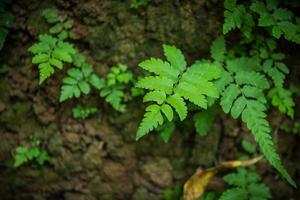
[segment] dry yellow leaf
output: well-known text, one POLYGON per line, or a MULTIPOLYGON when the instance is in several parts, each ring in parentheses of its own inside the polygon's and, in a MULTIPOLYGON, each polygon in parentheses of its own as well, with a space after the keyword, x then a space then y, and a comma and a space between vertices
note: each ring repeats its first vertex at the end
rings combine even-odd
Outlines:
POLYGON ((219 165, 215 167, 204 170, 198 169, 196 171, 188 180, 184 185, 184 200, 197 200, 201 197, 205 190, 209 182, 215 175, 217 173, 222 170, 227 169, 231 169, 239 167, 243 167, 248 166, 254 164, 263 158, 260 156, 249 160, 241 161, 238 160, 223 162, 219 165))

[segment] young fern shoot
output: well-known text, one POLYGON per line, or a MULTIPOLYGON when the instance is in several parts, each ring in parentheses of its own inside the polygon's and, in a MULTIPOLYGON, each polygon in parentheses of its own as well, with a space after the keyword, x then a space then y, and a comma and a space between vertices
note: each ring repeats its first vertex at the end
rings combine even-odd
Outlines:
POLYGON ((151 58, 146 60, 139 64, 141 68, 153 74, 154 75, 147 76, 139 80, 136 86, 150 91, 144 96, 143 102, 155 102, 146 107, 146 112, 137 132, 136 139, 138 140, 158 126, 164 124, 165 118, 169 121, 173 121, 174 109, 181 121, 187 117, 188 109, 186 103, 187 101, 191 102, 200 107, 206 109, 207 107, 207 97, 217 98, 219 95, 217 88, 212 81, 220 77, 221 71, 219 67, 213 64, 198 62, 189 67, 188 67, 183 54, 180 50, 173 46, 167 45, 163 45, 163 50, 167 60, 167 62, 157 58, 151 58))

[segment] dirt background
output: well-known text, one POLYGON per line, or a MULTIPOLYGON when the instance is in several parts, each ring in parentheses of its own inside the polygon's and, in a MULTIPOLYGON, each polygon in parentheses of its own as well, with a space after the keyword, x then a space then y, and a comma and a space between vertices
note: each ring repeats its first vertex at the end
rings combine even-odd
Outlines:
MULTIPOLYGON (((31 55, 27 50, 36 39, 37 35, 49 28, 41 15, 42 9, 55 6, 75 21, 74 30, 81 38, 74 43, 88 58, 89 62, 96 66, 97 73, 104 74, 112 66, 119 63, 127 64, 138 75, 137 63, 150 56, 162 57, 161 44, 173 44, 182 49, 190 63, 209 54, 209 47, 214 38, 221 33, 223 16, 223 1, 217 0, 155 0, 147 6, 136 10, 130 9, 129 1, 115 0, 55 0, 51 1, 29 0, 15 0, 10 7, 15 17, 16 27, 12 30, 0 55, 0 62, 11 67, 9 73, 0 77, 0 199, 7 200, 13 199, 22 200, 113 200, 160 200, 164 191, 177 185, 181 186, 197 167, 207 167, 212 166, 224 160, 235 159, 244 154, 240 144, 244 137, 252 139, 246 128, 240 123, 220 114, 207 137, 200 137, 196 135, 188 120, 179 127, 168 144, 163 143, 154 133, 137 142, 133 139, 144 108, 140 99, 129 103, 128 112, 121 114, 113 110, 94 94, 81 100, 84 104, 98 106, 100 113, 88 120, 74 120, 71 116, 71 108, 80 101, 75 100, 62 104, 58 103, 60 86, 64 72, 60 72, 40 86, 38 84, 38 74, 37 67, 31 64, 31 55), (31 135, 42 140, 42 146, 49 152, 51 159, 45 166, 39 167, 29 164, 17 169, 12 168, 14 148, 20 145, 29 145, 31 135)), ((300 158, 299 136, 283 133, 279 129, 276 135, 281 156, 287 168, 299 186, 300 158)), ((300 199, 300 193, 279 178, 275 171, 266 163, 257 165, 258 172, 263 176, 263 181, 271 187, 273 199, 300 199)), ((289 55, 288 59, 293 74, 291 80, 299 80, 299 47, 283 43, 282 47, 289 55)), ((277 125, 286 119, 275 111, 270 116, 273 125, 277 125)), ((213 188, 222 190, 225 186, 219 178, 213 188)))

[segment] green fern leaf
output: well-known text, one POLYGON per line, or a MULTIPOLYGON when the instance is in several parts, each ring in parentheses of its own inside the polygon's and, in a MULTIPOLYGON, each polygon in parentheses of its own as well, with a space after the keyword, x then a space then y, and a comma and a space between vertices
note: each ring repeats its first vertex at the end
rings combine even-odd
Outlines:
POLYGON ((271 195, 268 187, 264 184, 251 183, 250 185, 249 183, 248 190, 249 196, 252 196, 254 200, 255 199, 263 199, 261 200, 267 199, 271 199, 272 196, 271 195))
POLYGON ((208 132, 213 124, 214 120, 215 122, 216 113, 217 115, 217 110, 215 106, 213 106, 205 110, 201 111, 196 113, 193 117, 194 122, 196 131, 200 136, 205 136, 209 133, 208 132))
POLYGON ((163 125, 158 127, 156 131, 160 132, 159 133, 160 138, 166 143, 170 140, 170 138, 176 127, 174 122, 168 122, 164 124, 163 125))
POLYGON ((170 94, 172 92, 173 88, 174 81, 165 77, 155 76, 149 76, 144 78, 143 78, 138 81, 136 85, 136 87, 152 90, 157 90, 165 92, 166 94, 170 94))
POLYGON ((166 99, 166 93, 161 91, 151 91, 153 92, 149 92, 144 96, 143 101, 146 102, 153 101, 159 103, 157 104, 162 104, 166 99))
POLYGON ((183 54, 182 54, 181 50, 178 49, 174 46, 167 45, 163 45, 164 54, 172 66, 181 72, 182 72, 186 69, 187 65, 183 54))
POLYGON ((225 191, 221 196, 219 199, 220 200, 248 200, 248 198, 247 191, 245 189, 241 188, 233 188, 235 189, 230 189, 225 191))
POLYGON ((139 64, 139 66, 145 70, 146 70, 155 74, 158 75, 168 78, 175 81, 177 79, 180 72, 175 68, 171 66, 168 62, 163 61, 159 59, 153 58, 149 58, 151 59, 146 60, 139 64))
POLYGON ((161 110, 169 121, 172 121, 173 119, 173 110, 170 105, 166 104, 165 104, 161 106, 161 110))
POLYGON ((62 102, 68 99, 70 99, 74 97, 79 98, 81 93, 79 87, 76 85, 63 85, 61 89, 60 102, 62 102))
POLYGON ((225 58, 226 49, 224 37, 222 36, 218 37, 212 44, 210 54, 211 52, 211 57, 215 60, 219 62, 223 62, 225 58))
POLYGON ((138 131, 136 135, 136 140, 140 139, 142 137, 151 131, 159 125, 162 125, 164 121, 163 117, 161 113, 161 107, 157 105, 151 105, 146 108, 146 112, 142 121, 139 127, 138 131))
POLYGON ((166 102, 170 104, 175 110, 177 113, 181 121, 185 119, 187 115, 187 107, 185 103, 183 98, 177 94, 175 94, 167 98, 166 102))
POLYGON ((225 90, 222 95, 221 99, 220 104, 223 109, 223 110, 225 113, 229 113, 231 108, 234 101, 241 93, 241 92, 238 87, 238 86, 234 84, 230 84, 225 90))
POLYGON ((105 100, 110 104, 111 104, 114 109, 120 112, 124 112, 125 110, 125 105, 121 103, 123 99, 125 94, 124 93, 122 90, 114 89, 106 96, 105 100))
POLYGON ((247 125, 247 126, 251 131, 254 136, 255 139, 258 143, 262 152, 270 163, 271 165, 275 167, 288 182, 294 186, 296 186, 295 182, 292 179, 288 173, 284 168, 282 164, 279 156, 277 152, 276 153, 276 148, 272 140, 270 133, 271 132, 269 124, 265 119, 266 115, 265 113, 266 107, 262 104, 257 101, 253 100, 248 100, 246 109, 243 111, 242 115, 242 119, 247 125))

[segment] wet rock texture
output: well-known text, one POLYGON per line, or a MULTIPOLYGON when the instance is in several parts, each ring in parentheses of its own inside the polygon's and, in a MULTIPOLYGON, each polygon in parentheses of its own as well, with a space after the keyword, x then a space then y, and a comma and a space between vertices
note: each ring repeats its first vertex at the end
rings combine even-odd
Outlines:
MULTIPOLYGON (((231 135, 225 140, 233 146, 219 146, 222 141, 221 134, 224 130, 220 119, 213 127, 208 137, 202 138, 195 135, 194 130, 177 130, 168 144, 163 143, 154 133, 137 142, 133 139, 143 108, 140 101, 129 103, 128 112, 121 115, 114 111, 96 96, 82 98, 82 102, 91 102, 101 110, 95 117, 83 121, 72 119, 70 109, 77 102, 73 101, 62 104, 58 103, 60 84, 64 71, 58 73, 39 87, 37 68, 31 64, 31 56, 26 49, 33 43, 37 34, 47 30, 47 24, 41 19, 41 12, 44 8, 55 6, 75 21, 73 31, 81 38, 75 41, 77 47, 87 55, 89 62, 93 64, 98 74, 104 73, 113 65, 119 63, 127 64, 134 72, 139 73, 136 66, 142 59, 151 56, 162 56, 161 47, 162 43, 173 44, 182 49, 190 62, 198 58, 207 56, 210 43, 221 31, 222 20, 220 2, 205 0, 155 0, 146 7, 135 10, 130 9, 129 1, 109 0, 68 0, 42 1, 32 0, 28 1, 16 0, 10 8, 16 17, 16 27, 9 37, 1 57, 6 59, 1 62, 11 66, 10 72, 0 79, 0 164, 0 191, 1 199, 68 200, 158 200, 165 189, 181 184, 199 166, 208 167, 216 163, 223 150, 237 152, 239 148, 233 144, 238 140, 237 135, 231 135), (14 148, 19 145, 29 145, 31 136, 39 138, 52 158, 44 167, 37 167, 32 163, 17 169, 12 169, 14 148)), ((232 134, 243 130, 228 130, 232 134)))

